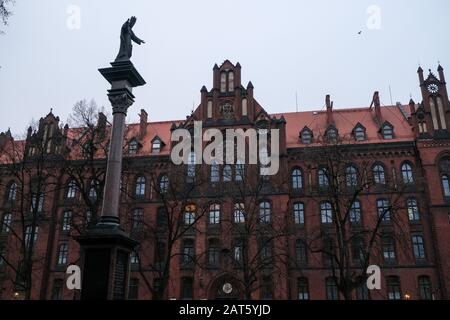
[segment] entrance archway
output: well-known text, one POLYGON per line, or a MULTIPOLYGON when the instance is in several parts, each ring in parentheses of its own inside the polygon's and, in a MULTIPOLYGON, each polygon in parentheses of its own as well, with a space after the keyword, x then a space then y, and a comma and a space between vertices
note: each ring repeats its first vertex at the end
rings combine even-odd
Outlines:
POLYGON ((234 300, 243 299, 243 291, 242 286, 239 281, 232 276, 227 274, 214 278, 210 283, 208 291, 208 300, 234 300))

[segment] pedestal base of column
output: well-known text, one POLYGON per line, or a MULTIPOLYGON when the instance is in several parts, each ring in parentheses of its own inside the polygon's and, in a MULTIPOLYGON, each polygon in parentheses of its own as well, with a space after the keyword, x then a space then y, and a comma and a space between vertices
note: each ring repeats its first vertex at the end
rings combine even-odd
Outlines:
POLYGON ((81 246, 82 279, 81 300, 122 300, 127 298, 129 277, 130 254, 139 243, 128 236, 119 226, 118 221, 114 221, 111 217, 103 217, 102 221, 82 235, 75 238, 81 246))

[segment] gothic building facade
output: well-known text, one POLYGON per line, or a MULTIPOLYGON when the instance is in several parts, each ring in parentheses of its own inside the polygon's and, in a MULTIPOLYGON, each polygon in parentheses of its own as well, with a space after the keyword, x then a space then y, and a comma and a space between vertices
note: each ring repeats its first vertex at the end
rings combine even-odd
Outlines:
MULTIPOLYGON (((127 125, 122 184, 121 219, 124 229, 141 243, 130 259, 128 298, 133 299, 233 299, 417 299, 448 299, 450 294, 450 107, 443 68, 439 66, 437 75, 418 70, 422 101, 417 104, 411 100, 408 105, 382 106, 377 91, 366 108, 334 109, 330 97, 326 97, 324 110, 274 114, 269 114, 256 100, 252 83, 241 85, 241 65, 228 61, 213 67, 213 88, 202 87, 200 105, 184 120, 156 122, 148 121, 146 110, 141 110, 140 123, 127 125), (201 121, 203 129, 278 129, 280 136, 280 169, 276 176, 261 176, 261 167, 255 171, 244 163, 200 165, 190 157, 187 166, 176 166, 169 157, 172 149, 171 133, 178 128, 192 128, 194 121, 201 121), (378 265, 381 270, 381 289, 368 291, 364 279, 358 282, 368 265, 378 265), (345 297, 346 278, 354 285, 345 297), (343 221, 336 212, 344 213, 343 221), (343 173, 333 171, 342 167, 343 173)), ((74 238, 95 222, 100 210, 110 127, 105 116, 100 113, 97 123, 83 128, 60 127, 58 118, 51 111, 34 130, 30 128, 25 140, 14 140, 9 130, 0 134, 0 220, 0 299, 78 299, 80 291, 67 289, 66 270, 69 265, 81 265, 79 246, 74 238)))

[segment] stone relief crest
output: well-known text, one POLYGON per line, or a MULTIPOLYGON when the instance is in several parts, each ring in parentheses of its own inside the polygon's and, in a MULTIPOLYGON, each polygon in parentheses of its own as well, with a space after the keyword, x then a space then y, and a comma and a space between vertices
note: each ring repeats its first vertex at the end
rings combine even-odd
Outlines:
POLYGON ((228 103, 225 103, 225 104, 221 106, 220 111, 221 115, 222 113, 223 118, 228 120, 233 119, 234 115, 234 109, 232 105, 228 103))

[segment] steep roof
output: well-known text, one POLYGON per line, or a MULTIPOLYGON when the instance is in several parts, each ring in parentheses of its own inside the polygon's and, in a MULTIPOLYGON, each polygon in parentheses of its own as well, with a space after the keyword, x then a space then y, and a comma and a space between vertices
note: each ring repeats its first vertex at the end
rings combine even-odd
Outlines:
MULTIPOLYGON (((386 106, 380 107, 383 123, 387 121, 394 127, 394 139, 390 140, 383 140, 379 132, 380 126, 375 118, 375 113, 373 109, 365 108, 339 109, 333 110, 334 125, 338 131, 340 136, 350 137, 354 128, 360 123, 366 130, 366 140, 358 143, 378 143, 387 142, 414 141, 414 136, 411 126, 398 106, 386 106)), ((326 111, 307 111, 305 112, 298 112, 274 114, 277 118, 283 115, 287 123, 286 128, 287 138, 286 136, 287 147, 291 148, 305 146, 300 143, 299 134, 302 129, 306 127, 310 129, 315 137, 323 135, 328 127, 326 111)))

